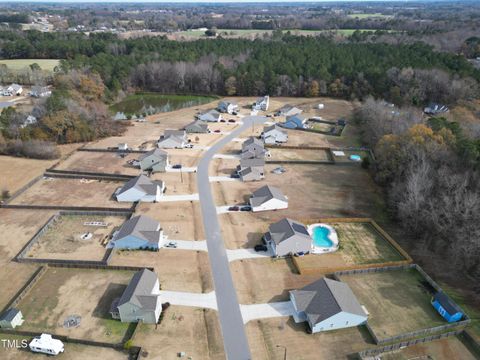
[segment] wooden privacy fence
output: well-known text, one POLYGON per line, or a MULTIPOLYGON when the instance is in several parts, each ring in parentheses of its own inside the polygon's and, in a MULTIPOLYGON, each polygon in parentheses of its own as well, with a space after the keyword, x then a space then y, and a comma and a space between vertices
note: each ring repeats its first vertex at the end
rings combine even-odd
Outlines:
POLYGON ((365 359, 385 353, 401 349, 405 347, 412 346, 418 344, 429 342, 445 338, 452 336, 456 336, 463 333, 463 330, 456 330, 450 332, 439 334, 431 335, 424 337, 401 342, 388 345, 382 347, 369 349, 359 352, 358 355, 360 359, 365 359))
POLYGON ((117 149, 101 148, 80 148, 76 150, 78 151, 87 152, 102 152, 121 153, 137 153, 141 154, 149 152, 146 150, 121 150, 117 149))
POLYGON ((133 204, 131 208, 119 208, 97 207, 71 206, 53 205, 37 205, 15 204, 0 204, 0 208, 14 209, 37 210, 54 210, 77 211, 107 212, 116 213, 130 212, 134 212, 136 205, 137 204, 133 204))
MULTIPOLYGON (((367 322, 366 327, 376 344, 382 345, 415 338, 421 336, 445 332, 452 329, 459 330, 463 330, 471 321, 465 312, 450 298, 450 301, 452 305, 456 310, 461 312, 464 316, 463 320, 453 323, 449 323, 439 326, 422 329, 410 332, 406 332, 398 335, 386 338, 378 338, 367 322)), ((408 264, 404 265, 383 267, 375 267, 364 269, 344 270, 333 273, 333 276, 336 280, 341 281, 341 275, 347 275, 364 274, 382 272, 400 270, 405 270, 414 269, 419 272, 428 284, 437 291, 443 291, 439 285, 430 277, 426 274, 420 266, 416 264, 408 264)))
MULTIPOLYGON (((374 230, 394 248, 405 260, 392 261, 370 264, 358 264, 332 267, 331 266, 311 268, 309 269, 302 266, 301 258, 293 257, 292 258, 294 264, 300 274, 331 273, 344 270, 367 269, 374 267, 378 268, 383 267, 394 267, 412 263, 413 260, 407 252, 385 231, 371 218, 360 218, 355 217, 351 218, 331 218, 309 219, 303 219, 302 222, 306 224, 321 223, 366 223, 372 226, 374 230)), ((310 256, 319 256, 317 255, 307 255, 310 256)))
POLYGON ((127 181, 135 177, 135 175, 131 175, 110 173, 91 172, 81 171, 60 170, 52 169, 47 169, 44 175, 48 177, 67 178, 83 178, 87 177, 90 179, 106 180, 117 181, 127 181))

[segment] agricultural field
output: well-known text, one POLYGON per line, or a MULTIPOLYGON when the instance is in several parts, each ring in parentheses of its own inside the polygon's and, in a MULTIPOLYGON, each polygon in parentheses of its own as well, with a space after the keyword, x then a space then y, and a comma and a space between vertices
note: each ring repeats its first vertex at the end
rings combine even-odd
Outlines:
POLYGON ((33 258, 70 260, 82 260, 101 261, 105 253, 105 247, 112 233, 122 225, 126 218, 122 216, 104 216, 98 215, 92 216, 62 215, 42 234, 38 241, 34 244, 26 255, 26 257, 33 258), (97 226, 87 225, 92 222, 102 222, 107 226, 97 226), (82 239, 83 234, 92 234, 92 237, 88 239, 82 239))
POLYGON ((447 322, 439 315, 430 303, 431 298, 430 289, 425 285, 425 281, 419 272, 413 269, 407 270, 394 270, 381 272, 339 276, 342 281, 348 284, 361 304, 365 306, 369 314, 368 324, 379 339, 383 339, 409 332, 443 325, 447 322))
POLYGON ((30 65, 35 63, 39 65, 41 69, 49 72, 53 72, 55 67, 56 67, 60 64, 60 60, 56 59, 14 59, 10 60, 0 60, 0 65, 5 65, 11 70, 21 70, 29 67, 30 65))
POLYGON ((373 266, 380 263, 402 261, 406 260, 381 234, 374 229, 373 225, 367 222, 341 222, 337 223, 333 222, 328 222, 337 232, 339 243, 339 248, 336 252, 332 253, 316 255, 312 255, 296 258, 296 261, 302 272, 313 272, 322 274, 338 270, 356 265, 364 265, 369 264, 373 266))
POLYGON ((180 352, 185 352, 186 358, 199 359, 206 359, 217 360, 224 359, 223 345, 218 318, 218 313, 214 310, 171 305, 163 312, 160 324, 156 327, 152 325, 145 324, 141 324, 138 330, 134 341, 134 345, 142 347, 142 353, 148 354, 147 358, 156 359, 177 359, 180 352))
POLYGON ((363 19, 372 18, 382 18, 385 19, 394 17, 391 15, 387 15, 380 13, 355 13, 353 14, 349 14, 348 17, 353 18, 363 19))
POLYGON ((74 338, 117 343, 121 341, 127 330, 129 324, 112 319, 109 313, 110 307, 114 299, 121 296, 133 275, 132 271, 87 270, 83 269, 49 268, 17 306, 21 310, 25 320, 21 330, 41 332, 49 332, 74 338), (81 316, 81 324, 77 327, 64 328, 64 320, 73 315, 81 316))
POLYGON ((123 182, 77 179, 53 178, 42 178, 31 187, 16 198, 10 203, 25 205, 42 205, 75 206, 106 207, 129 208, 132 204, 130 203, 122 203, 114 200, 113 195, 116 189, 123 186, 123 182))

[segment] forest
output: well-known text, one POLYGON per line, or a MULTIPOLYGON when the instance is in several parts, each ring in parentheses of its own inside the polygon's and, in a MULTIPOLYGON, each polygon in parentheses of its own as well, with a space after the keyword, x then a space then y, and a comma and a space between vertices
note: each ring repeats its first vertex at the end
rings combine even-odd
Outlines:
POLYGON ((213 94, 224 95, 252 95, 313 96, 323 95, 351 99, 362 99, 369 95, 390 99, 402 97, 402 102, 419 105, 430 101, 455 102, 455 94, 431 91, 427 93, 413 90, 427 86, 433 80, 420 71, 435 69, 444 73, 437 82, 442 81, 441 88, 447 90, 456 82, 456 88, 467 88, 462 97, 474 96, 480 76, 480 70, 476 69, 461 55, 434 51, 431 46, 421 43, 393 45, 381 43, 361 43, 355 42, 337 43, 323 36, 305 37, 275 32, 271 36, 252 41, 245 39, 207 39, 188 42, 171 41, 163 37, 147 37, 132 39, 120 39, 116 35, 107 33, 86 35, 74 33, 53 33, 2 31, 0 35, 1 49, 0 56, 7 59, 24 58, 60 58, 63 71, 86 68, 100 75, 108 90, 113 93, 134 89, 167 93, 213 94), (414 72, 407 85, 414 89, 402 94, 399 77, 406 68, 414 72))

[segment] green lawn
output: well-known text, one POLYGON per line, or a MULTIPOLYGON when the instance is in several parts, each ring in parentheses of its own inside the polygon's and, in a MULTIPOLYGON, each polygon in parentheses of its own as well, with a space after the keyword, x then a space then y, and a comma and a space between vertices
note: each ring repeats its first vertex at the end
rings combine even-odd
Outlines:
POLYGON ((365 306, 369 313, 368 323, 375 334, 379 339, 383 339, 409 332, 448 324, 436 311, 431 304, 431 295, 424 286, 424 279, 420 273, 414 269, 402 270, 401 269, 374 273, 370 273, 350 275, 341 275, 341 280, 349 285, 361 304, 365 306))
POLYGON ((10 60, 0 60, 0 65, 4 64, 11 70, 21 70, 25 68, 28 68, 31 64, 36 63, 40 66, 42 70, 53 71, 55 67, 59 65, 60 60, 56 59, 12 59, 10 60))

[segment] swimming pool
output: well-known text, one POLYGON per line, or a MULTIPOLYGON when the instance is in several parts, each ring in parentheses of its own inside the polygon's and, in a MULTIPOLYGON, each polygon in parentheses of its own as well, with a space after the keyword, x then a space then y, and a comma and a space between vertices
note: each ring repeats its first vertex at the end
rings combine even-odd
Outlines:
POLYGON ((308 231, 312 239, 312 253, 318 253, 333 252, 338 249, 338 238, 337 234, 335 230, 332 226, 325 224, 313 224, 308 227, 308 231))

